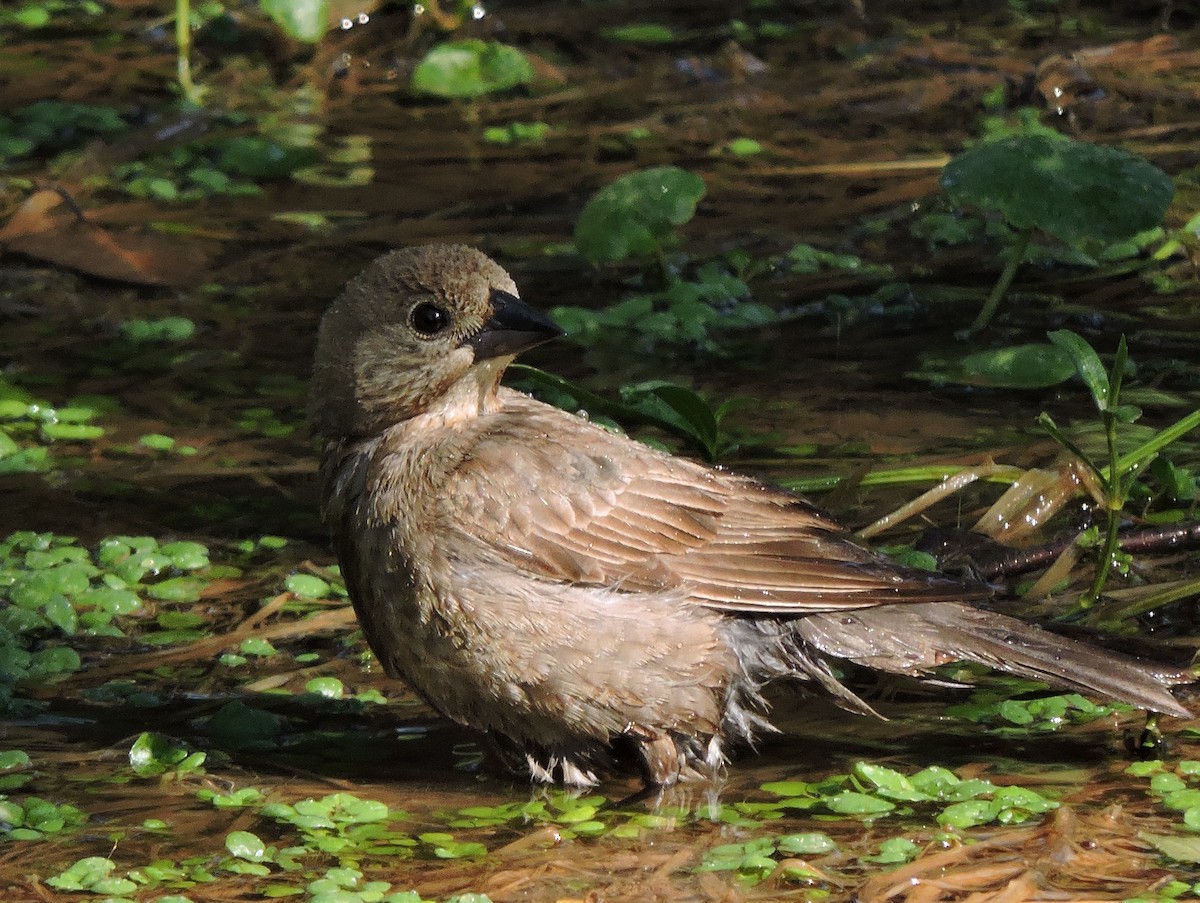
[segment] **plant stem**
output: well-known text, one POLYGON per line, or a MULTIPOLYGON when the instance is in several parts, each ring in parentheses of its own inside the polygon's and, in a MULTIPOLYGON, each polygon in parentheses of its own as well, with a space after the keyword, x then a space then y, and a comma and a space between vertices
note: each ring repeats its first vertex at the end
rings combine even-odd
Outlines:
POLYGON ((1088 609, 1098 601, 1112 569, 1114 557, 1119 547, 1118 533, 1121 513, 1124 505, 1122 482, 1122 473, 1118 468, 1118 454, 1116 442, 1116 431, 1117 417, 1107 409, 1102 414, 1105 430, 1109 461, 1108 479, 1104 481, 1106 516, 1107 520, 1105 538, 1097 563, 1096 573, 1090 589, 1080 597, 1078 605, 1080 609, 1088 609))
POLYGON ((984 305, 969 328, 969 332, 974 333, 980 331, 989 324, 1012 281, 1023 259, 1031 239, 1033 228, 1029 227, 1020 233, 1007 263, 984 305))
POLYGON ((176 0, 175 36, 177 48, 177 77, 185 99, 191 102, 196 102, 197 92, 191 77, 190 62, 191 29, 190 24, 190 0, 176 0))

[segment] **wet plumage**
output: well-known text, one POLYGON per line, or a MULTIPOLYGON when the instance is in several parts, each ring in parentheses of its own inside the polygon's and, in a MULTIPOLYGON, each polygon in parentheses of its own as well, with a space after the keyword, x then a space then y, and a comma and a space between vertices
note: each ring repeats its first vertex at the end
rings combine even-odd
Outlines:
POLYGON ((1168 688, 1191 680, 1185 673, 1130 660, 969 605, 987 590, 897 566, 857 544, 847 532, 801 499, 752 479, 659 452, 498 384, 513 355, 560 334, 555 325, 522 303, 510 276, 486 256, 465 246, 436 245, 388 253, 352 280, 322 320, 313 379, 311 419, 325 442, 321 469, 324 505, 348 588, 369 643, 389 674, 403 679, 446 717, 492 734, 525 755, 534 777, 587 784, 615 746, 635 752, 650 784, 717 772, 728 744, 770 730, 760 689, 771 680, 790 677, 815 683, 846 707, 869 714, 871 707, 839 682, 833 669, 839 659, 893 673, 920 676, 948 661, 968 660, 1153 710, 1187 715, 1168 688))

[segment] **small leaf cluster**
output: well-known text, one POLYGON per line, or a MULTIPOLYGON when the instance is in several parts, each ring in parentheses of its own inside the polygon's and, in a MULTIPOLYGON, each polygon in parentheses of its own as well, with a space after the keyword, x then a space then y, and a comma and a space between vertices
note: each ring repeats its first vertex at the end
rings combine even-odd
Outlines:
POLYGON ((1040 695, 1030 698, 1013 698, 1011 690, 974 690, 968 701, 948 707, 945 714, 986 726, 997 734, 1016 736, 1057 731, 1066 726, 1083 723, 1111 715, 1116 712, 1130 711, 1131 707, 1119 703, 1107 704, 1096 703, 1078 694, 1040 695))
POLYGON ((139 777, 168 776, 180 779, 190 774, 204 774, 203 765, 206 759, 206 753, 192 750, 185 744, 165 735, 155 732, 143 732, 133 743, 129 752, 129 762, 134 774, 139 777))
POLYGON ((317 800, 309 799, 293 803, 272 803, 261 807, 260 815, 300 830, 306 851, 318 851, 335 855, 411 855, 419 842, 409 834, 390 830, 389 822, 406 818, 406 813, 391 810, 382 802, 361 798, 345 793, 335 793, 317 800))
POLYGON ((877 764, 858 762, 848 775, 836 775, 819 782, 785 781, 763 785, 764 790, 779 797, 778 801, 762 804, 744 804, 756 812, 779 811, 820 811, 869 819, 892 814, 911 814, 928 804, 941 805, 935 821, 945 828, 962 829, 990 823, 1017 824, 1056 808, 1059 804, 1029 789, 1015 786, 999 786, 983 779, 963 779, 943 767, 931 766, 910 776, 877 764))
MULTIPOLYGON (((78 545, 75 538, 47 533, 17 532, 0 542, 0 601, 8 604, 0 610, 0 691, 6 699, 17 682, 36 682, 76 670, 81 663, 77 652, 52 640, 77 634, 92 636, 124 636, 118 619, 142 613, 146 598, 170 603, 194 601, 218 570, 210 564, 207 548, 195 542, 160 543, 152 537, 113 536, 102 541, 93 551, 78 545)), ((189 612, 160 612, 159 623, 171 642, 179 638, 169 632, 182 626, 197 626, 189 612), (188 625, 176 623, 181 616, 188 625)))
POLYGON ((57 803, 34 796, 29 796, 22 799, 15 799, 0 794, 0 837, 12 840, 39 840, 55 838, 87 822, 87 815, 76 807, 65 803, 57 803))
MULTIPOLYGON (((1059 804, 1032 790, 1016 786, 1000 786, 979 778, 963 779, 941 766, 932 766, 910 775, 874 763, 858 762, 846 775, 835 775, 818 782, 787 780, 763 784, 762 789, 777 798, 766 802, 742 802, 720 807, 719 821, 749 829, 799 812, 873 820, 886 816, 913 816, 934 810, 937 824, 950 836, 959 831, 984 824, 1020 824, 1054 809, 1059 804)), ((818 883, 825 877, 805 860, 836 852, 837 842, 821 831, 759 836, 748 841, 721 845, 709 850, 697 870, 732 872, 751 884, 771 877, 818 883)), ((877 853, 861 859, 872 864, 898 864, 914 858, 921 848, 909 838, 893 837, 882 843, 877 853)))
MULTIPOLYGON (((196 884, 212 882, 218 880, 209 867, 213 863, 209 856, 197 856, 180 863, 158 860, 118 875, 118 864, 107 857, 88 857, 78 860, 62 872, 46 880, 47 884, 60 891, 69 892, 84 892, 106 895, 106 903, 134 903, 131 894, 139 894, 139 899, 150 900, 154 903, 193 903, 190 897, 168 894, 150 898, 140 896, 140 892, 164 885, 171 887, 190 887, 196 884)), ((166 823, 148 819, 142 826, 146 831, 162 831, 166 823)))
POLYGON ((104 428, 92 422, 103 412, 99 399, 79 398, 57 407, 41 399, 36 398, 0 377, 0 474, 43 471, 49 469, 51 463, 46 449, 40 445, 31 446, 19 440, 33 439, 41 443, 93 441, 104 435, 104 428))
POLYGON ((1194 834, 1200 835, 1200 761, 1183 760, 1171 767, 1159 759, 1134 763, 1126 769, 1126 773, 1139 777, 1149 777, 1148 792, 1166 808, 1180 814, 1182 827, 1194 834))
POLYGON ((261 193, 260 183, 286 179, 320 159, 315 147, 258 136, 236 136, 231 138, 187 143, 155 157, 117 165, 102 181, 133 196, 168 202, 190 203, 216 196, 253 196, 261 193))
POLYGON ((298 429, 302 419, 291 422, 282 421, 277 412, 269 407, 255 406, 243 410, 237 423, 237 427, 240 431, 262 436, 268 438, 283 438, 293 434, 298 429))
POLYGON ((616 341, 627 342, 630 335, 638 337, 641 350, 650 351, 662 346, 685 346, 710 354, 723 352, 713 333, 761 327, 776 321, 775 312, 768 306, 751 301, 751 291, 743 280, 731 274, 718 261, 710 261, 699 268, 691 281, 670 276, 666 287, 658 291, 633 295, 600 311, 574 306, 558 306, 550 314, 571 338, 584 344, 616 341))
POLYGON ((535 145, 543 143, 552 130, 551 126, 544 122, 513 122, 503 126, 495 126, 486 128, 483 133, 483 140, 488 143, 506 146, 517 145, 535 145))
POLYGON ((892 267, 870 263, 855 255, 832 252, 806 244, 797 244, 776 261, 777 268, 793 275, 809 275, 821 272, 833 271, 880 278, 889 278, 892 274, 892 267))
POLYGON ((128 126, 118 113, 110 107, 80 103, 47 100, 37 102, 0 118, 0 164, 41 153, 79 145, 93 138, 113 135, 126 130, 128 126))
POLYGON ((596 836, 602 834, 621 837, 636 837, 642 828, 661 826, 666 816, 660 812, 637 821, 630 819, 619 828, 611 828, 600 815, 607 802, 606 798, 597 794, 579 795, 553 789, 540 797, 523 802, 508 803, 491 806, 472 806, 461 808, 447 817, 447 826, 454 828, 471 828, 501 825, 552 824, 559 828, 559 836, 565 839, 596 836))
POLYGON ((808 880, 820 878, 820 874, 797 857, 826 855, 838 849, 836 843, 826 834, 819 832, 805 832, 776 836, 761 837, 745 842, 719 845, 707 851, 697 871, 734 872, 752 884, 773 876, 791 880, 808 880))

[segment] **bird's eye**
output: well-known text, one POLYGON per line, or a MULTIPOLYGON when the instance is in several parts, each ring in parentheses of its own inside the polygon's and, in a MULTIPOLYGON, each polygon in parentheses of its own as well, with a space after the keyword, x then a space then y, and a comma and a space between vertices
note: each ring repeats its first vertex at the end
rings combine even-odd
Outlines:
POLYGON ((410 321, 413 328, 419 333, 425 336, 431 337, 448 329, 451 323, 451 316, 446 310, 431 303, 426 302, 418 305, 413 309, 410 315, 410 321))

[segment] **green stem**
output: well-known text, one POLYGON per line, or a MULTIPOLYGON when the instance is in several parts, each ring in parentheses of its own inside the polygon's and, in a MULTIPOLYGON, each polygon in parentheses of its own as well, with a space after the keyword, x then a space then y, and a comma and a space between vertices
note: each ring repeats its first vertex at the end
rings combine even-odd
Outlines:
POLYGON ((1116 427, 1117 419, 1109 410, 1102 413, 1104 423, 1109 461, 1110 478, 1104 483, 1106 514, 1107 518, 1105 539, 1097 563, 1096 573, 1091 586, 1087 592, 1081 596, 1078 605, 1080 609, 1088 609, 1098 601, 1112 569, 1114 558, 1118 550, 1120 517, 1124 504, 1122 481, 1123 474, 1117 469, 1118 455, 1116 441, 1116 427))
MULTIPOLYGON (((1135 466, 1145 464, 1161 450, 1192 430, 1200 426, 1200 408, 1155 435, 1146 443, 1116 461, 1115 472, 1125 473, 1135 466)), ((1107 467, 1101 477, 1106 478, 1113 468, 1107 467)))
POLYGON ((176 8, 175 35, 177 47, 177 75, 184 97, 189 101, 194 102, 197 95, 196 88, 191 78, 190 61, 191 30, 190 25, 190 0, 176 0, 176 8))
POLYGON ((1029 227, 1019 234, 1017 242, 1007 263, 984 305, 969 328, 969 332, 974 333, 980 331, 989 324, 1012 281, 1018 268, 1022 262, 1031 240, 1033 229, 1029 227))

